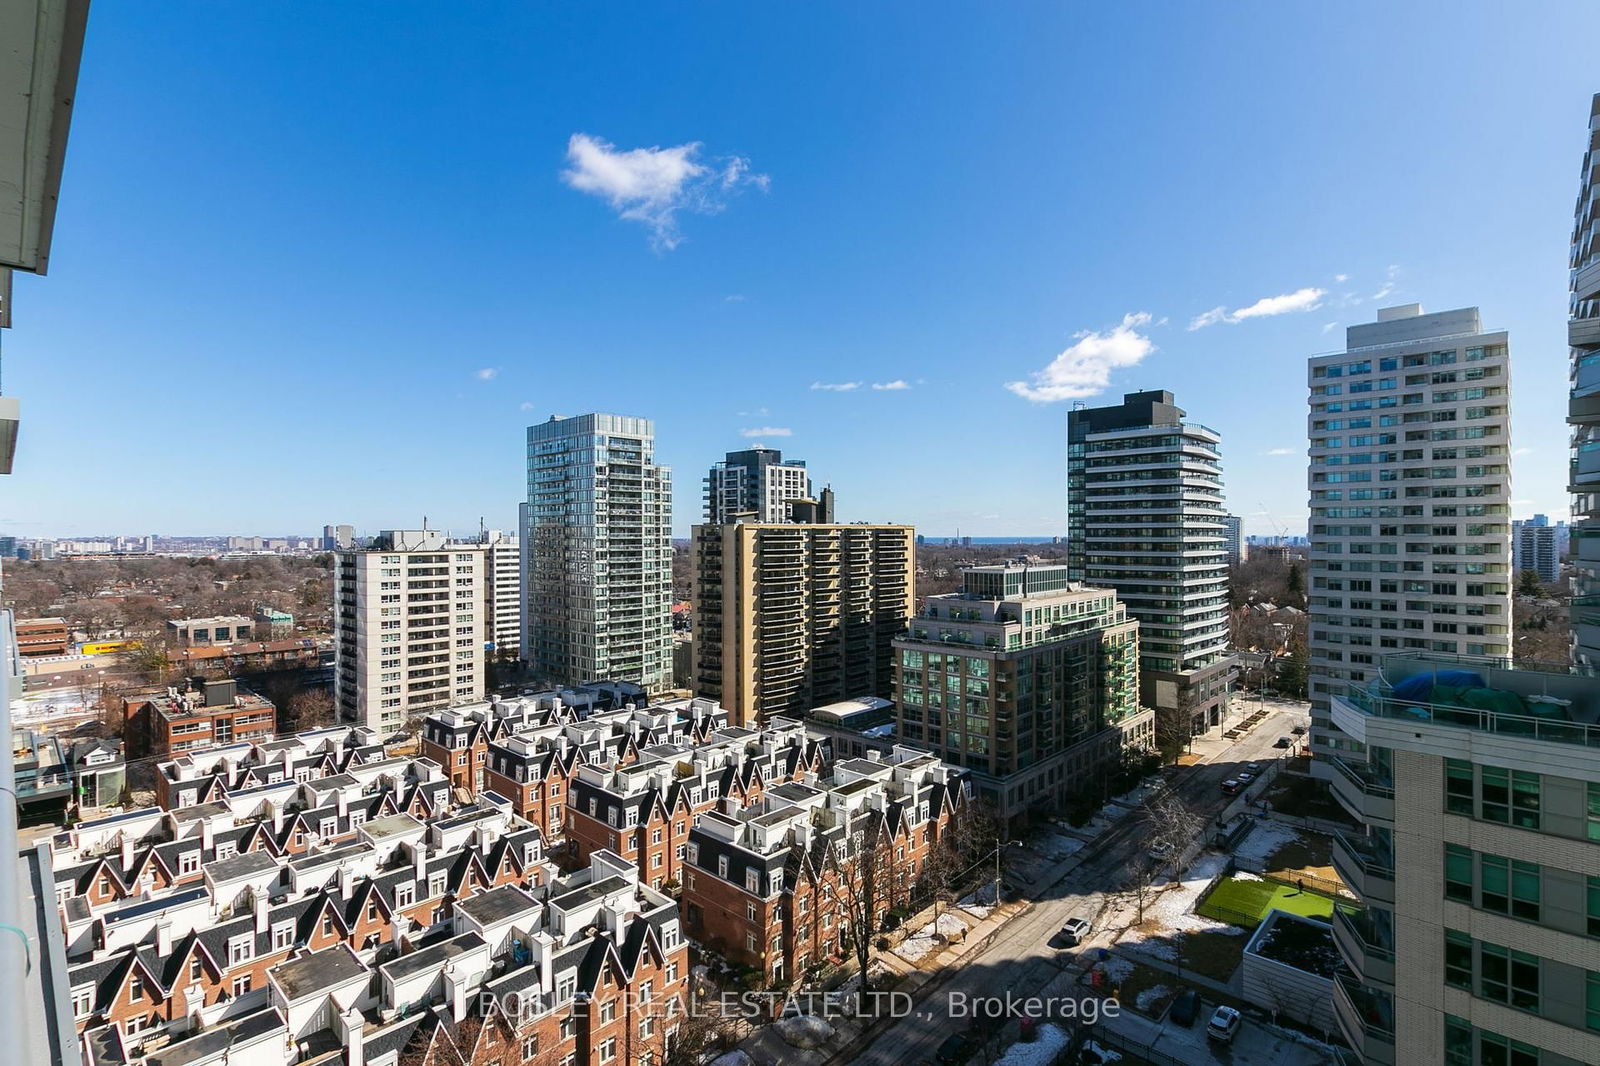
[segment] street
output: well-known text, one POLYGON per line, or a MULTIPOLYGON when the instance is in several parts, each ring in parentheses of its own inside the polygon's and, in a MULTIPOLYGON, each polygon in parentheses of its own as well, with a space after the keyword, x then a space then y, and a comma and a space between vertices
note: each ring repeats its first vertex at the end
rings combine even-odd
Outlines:
MULTIPOLYGON (((1124 882, 1136 864, 1147 864, 1145 815, 1140 811, 1127 816, 1078 853, 1079 864, 1053 885, 1040 886, 1033 895, 1035 906, 1003 927, 991 944, 923 996, 908 1017, 898 1020, 853 1061, 868 1066, 932 1062, 939 1044, 953 1034, 968 1030, 970 1016, 952 1017, 951 1007, 986 997, 1047 998, 1054 1004, 1051 1013, 1070 1029, 1072 1016, 1082 1017, 1086 991, 1075 979, 1109 940, 1098 926, 1086 944, 1070 951, 1053 948, 1049 942, 1067 918, 1075 916, 1097 917, 1106 901, 1106 893, 1124 882)), ((1197 740, 1195 750, 1209 749, 1207 761, 1169 771, 1168 793, 1205 820, 1208 832, 1220 812, 1239 797, 1222 794, 1220 784, 1252 760, 1267 764, 1288 753, 1273 744, 1303 718, 1302 705, 1268 705, 1269 717, 1237 742, 1197 740)))

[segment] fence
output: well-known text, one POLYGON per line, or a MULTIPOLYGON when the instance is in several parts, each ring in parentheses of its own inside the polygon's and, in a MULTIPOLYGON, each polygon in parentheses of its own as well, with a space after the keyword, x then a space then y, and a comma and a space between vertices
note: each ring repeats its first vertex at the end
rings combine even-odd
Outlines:
POLYGON ((1232 864, 1235 868, 1258 874, 1267 880, 1335 898, 1350 895, 1347 887, 1340 881, 1309 874, 1292 874, 1268 870, 1264 861, 1260 859, 1242 857, 1235 855, 1232 864))
POLYGON ((1086 1030, 1084 1035, 1105 1047, 1122 1051, 1154 1066, 1194 1066, 1189 1060, 1176 1057, 1124 1034, 1119 1033, 1102 1025, 1096 1025, 1086 1030))

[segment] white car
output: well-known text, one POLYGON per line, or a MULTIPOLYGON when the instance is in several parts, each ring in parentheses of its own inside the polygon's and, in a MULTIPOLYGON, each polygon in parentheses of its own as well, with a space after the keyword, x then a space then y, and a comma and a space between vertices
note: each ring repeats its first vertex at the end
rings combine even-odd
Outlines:
POLYGON ((1218 1006, 1207 1026, 1206 1034, 1209 1039, 1231 1044, 1240 1026, 1241 1016, 1238 1010, 1229 1006, 1218 1006))
POLYGON ((1148 853, 1151 858, 1159 862, 1163 862, 1171 858, 1175 851, 1175 846, 1170 842, 1163 841, 1155 844, 1149 849, 1148 853))

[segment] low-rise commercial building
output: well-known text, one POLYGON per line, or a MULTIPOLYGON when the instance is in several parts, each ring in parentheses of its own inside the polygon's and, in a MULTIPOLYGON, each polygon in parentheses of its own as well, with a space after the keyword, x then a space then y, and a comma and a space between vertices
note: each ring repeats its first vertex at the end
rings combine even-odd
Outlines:
POLYGON ((246 688, 233 678, 211 679, 196 677, 180 686, 169 686, 121 697, 125 743, 133 757, 156 756, 239 742, 257 742, 271 739, 276 730, 276 708, 271 702, 246 688))
POLYGON ((53 617, 48 618, 18 619, 14 622, 18 654, 26 658, 68 655, 72 648, 72 633, 65 618, 53 617))
POLYGON ((233 643, 237 641, 249 641, 255 637, 255 622, 250 618, 243 616, 220 616, 207 618, 170 620, 166 624, 166 635, 179 647, 200 647, 233 643))

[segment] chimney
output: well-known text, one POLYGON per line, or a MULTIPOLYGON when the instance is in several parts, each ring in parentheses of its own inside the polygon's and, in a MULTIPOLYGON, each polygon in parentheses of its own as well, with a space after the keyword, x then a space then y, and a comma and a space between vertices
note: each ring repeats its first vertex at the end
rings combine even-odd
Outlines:
POLYGON ((364 1066, 363 1017, 360 1011, 353 1005, 340 1017, 344 1031, 345 1053, 345 1066, 364 1066))
POLYGON ((351 896, 353 877, 353 871, 348 863, 339 865, 338 874, 339 893, 342 899, 348 900, 351 896))
POLYGON ((171 954, 172 948, 171 922, 165 918, 158 922, 155 929, 156 935, 156 953, 160 956, 167 956, 171 954))
POLYGON ((258 890, 253 895, 254 931, 259 935, 266 934, 268 922, 268 896, 265 890, 258 890))
POLYGON ((135 850, 133 838, 127 830, 120 835, 120 860, 123 873, 132 869, 135 856, 135 850))
POLYGON ((425 878, 426 868, 426 859, 424 846, 420 840, 411 845, 415 877, 419 880, 425 878))
POLYGON ((345 789, 341 788, 335 794, 337 816, 344 819, 348 814, 348 801, 345 789))
POLYGON ((214 828, 209 817, 200 821, 201 841, 203 853, 211 853, 214 847, 214 828))
POLYGON ((284 822, 284 815, 283 804, 281 800, 271 800, 273 829, 275 836, 282 833, 284 822))

